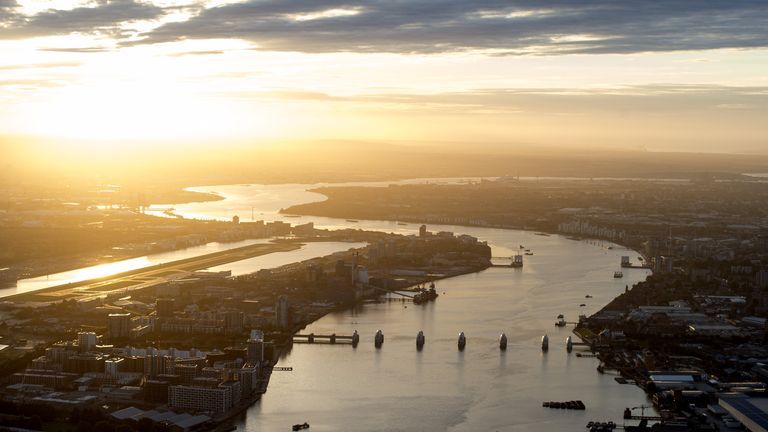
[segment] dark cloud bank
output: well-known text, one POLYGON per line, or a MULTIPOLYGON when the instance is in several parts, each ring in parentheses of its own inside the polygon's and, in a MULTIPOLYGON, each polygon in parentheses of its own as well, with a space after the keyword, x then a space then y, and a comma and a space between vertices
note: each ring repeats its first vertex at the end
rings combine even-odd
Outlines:
MULTIPOLYGON (((140 43, 155 43, 186 39, 235 38, 249 40, 265 50, 312 52, 357 52, 436 53, 470 50, 492 50, 499 55, 573 53, 626 53, 729 48, 752 48, 768 46, 768 2, 761 0, 664 1, 612 0, 495 1, 437 0, 419 1, 407 0, 357 1, 323 0, 253 0, 199 11, 198 15, 188 21, 167 24, 144 35, 140 43), (358 14, 297 21, 294 16, 324 12, 332 9, 354 10, 358 14), (583 40, 580 35, 590 35, 589 40, 583 40)), ((0 28, 0 37, 94 31, 112 28, 125 21, 156 18, 165 13, 162 9, 132 0, 106 1, 98 7, 48 12, 29 18, 22 18, 11 13, 13 0, 0 0, 0 20, 5 13, 6 28, 0 28)))

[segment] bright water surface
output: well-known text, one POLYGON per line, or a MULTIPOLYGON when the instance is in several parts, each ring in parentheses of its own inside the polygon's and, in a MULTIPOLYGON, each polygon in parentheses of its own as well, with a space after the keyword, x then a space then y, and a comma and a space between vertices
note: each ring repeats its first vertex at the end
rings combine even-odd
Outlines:
MULTIPOLYGON (((562 312, 570 322, 580 315, 594 313, 632 284, 645 278, 647 270, 624 269, 624 279, 613 279, 622 255, 638 255, 617 246, 610 250, 607 243, 576 241, 559 236, 540 236, 530 232, 496 229, 429 225, 430 231, 447 230, 476 236, 492 245, 494 256, 511 256, 522 244, 536 254, 527 257, 523 269, 492 268, 481 272, 440 281, 436 284, 441 295, 436 301, 422 306, 398 302, 370 303, 348 311, 330 314, 309 326, 305 332, 351 334, 356 328, 363 338, 356 350, 347 345, 295 345, 278 364, 295 368, 292 372, 273 372, 269 389, 260 402, 251 407, 238 424, 238 430, 257 431, 289 430, 291 424, 309 422, 313 431, 542 431, 583 430, 588 420, 613 420, 621 424, 622 409, 648 404, 644 393, 635 386, 616 384, 613 375, 596 373, 597 359, 575 357, 580 348, 567 355, 564 341, 572 329, 554 327, 555 317, 562 312), (588 406, 586 411, 555 410, 541 407, 542 401, 562 401, 580 399, 588 406), (415 336, 420 329, 426 334, 426 344, 422 352, 415 351, 415 336), (373 347, 373 334, 382 328, 386 339, 381 350, 373 347), (507 352, 499 352, 497 338, 503 330, 510 340, 507 352), (465 352, 457 352, 457 335, 463 330, 468 338, 465 352), (550 352, 541 353, 540 337, 547 332, 550 337, 550 352)), ((360 221, 354 224, 341 219, 313 217, 292 218, 275 214, 280 208, 324 198, 305 190, 313 185, 235 185, 193 188, 202 191, 214 191, 226 197, 223 201, 177 205, 176 212, 186 217, 229 219, 236 214, 248 221, 253 207, 254 219, 283 220, 295 223, 314 221, 317 228, 362 228, 411 234, 418 230, 415 224, 402 225, 386 221, 360 221)))
MULTIPOLYGON (((253 239, 241 241, 224 243, 214 242, 179 250, 153 254, 136 258, 124 260, 33 278, 19 280, 15 287, 4 288, 0 289, 0 298, 11 295, 24 293, 59 285, 103 277, 164 263, 222 251, 259 243, 268 243, 268 239, 253 239)), ((365 246, 365 243, 355 242, 311 242, 296 250, 284 252, 276 252, 209 268, 203 270, 214 271, 231 270, 233 276, 255 272, 261 269, 278 267, 283 265, 323 256, 350 249, 365 246)))

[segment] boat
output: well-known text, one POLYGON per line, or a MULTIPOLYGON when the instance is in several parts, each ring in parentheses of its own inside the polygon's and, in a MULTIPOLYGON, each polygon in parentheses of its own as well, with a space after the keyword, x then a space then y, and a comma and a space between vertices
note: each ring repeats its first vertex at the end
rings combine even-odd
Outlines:
POLYGON ((525 252, 525 255, 530 256, 534 255, 534 253, 532 252, 525 252))
POLYGON ((396 224, 403 226, 409 225, 408 224, 403 222, 399 222, 396 224))
POLYGON ((541 345, 541 347, 543 351, 547 351, 548 349, 548 335, 545 334, 542 338, 541 345))
POLYGON ((310 425, 306 422, 302 424, 296 424, 292 426, 292 430, 295 431, 303 430, 305 429, 309 429, 310 425))
POLYGON ((585 298, 593 298, 592 295, 587 294, 586 296, 585 294, 585 298))
POLYGON ((360 221, 353 219, 346 219, 347 222, 356 223, 360 221))
POLYGON ((356 347, 359 343, 359 338, 360 338, 357 330, 354 330, 353 334, 352 335, 352 343, 353 347, 356 347))
POLYGON ((422 304, 426 302, 427 300, 425 296, 422 292, 417 292, 413 297, 413 303, 419 305, 417 304, 422 304))
POLYGON ((436 299, 439 295, 435 288, 434 282, 432 282, 429 289, 421 287, 419 288, 417 293, 413 297, 413 302, 416 304, 422 304, 436 299))
POLYGON ((623 278, 623 272, 619 271, 615 271, 617 272, 614 272, 614 278, 623 278))
POLYGON ((578 306, 582 307, 585 307, 587 305, 583 303, 578 306))
POLYGON ((502 333, 499 339, 499 346, 500 350, 505 351, 507 347, 507 336, 504 334, 506 333, 502 333))
POLYGON ((560 402, 553 401, 545 402, 541 403, 543 407, 558 409, 584 410, 586 409, 585 404, 580 400, 560 402))
POLYGON ((573 348, 573 343, 571 335, 566 338, 566 348, 568 352, 571 352, 573 348))
POLYGON ((463 351, 466 345, 466 338, 464 332, 461 332, 458 337, 458 349, 461 351, 463 351))
POLYGON ((379 348, 383 345, 384 341, 384 337, 383 333, 380 329, 376 332, 374 340, 376 349, 377 348, 379 348))
POLYGON ((558 327, 565 327, 567 323, 566 322, 562 313, 557 316, 557 321, 555 322, 555 326, 558 327))
POLYGON ((416 345, 418 350, 422 349, 425 343, 425 337, 423 333, 423 331, 419 331, 416 338, 416 345))

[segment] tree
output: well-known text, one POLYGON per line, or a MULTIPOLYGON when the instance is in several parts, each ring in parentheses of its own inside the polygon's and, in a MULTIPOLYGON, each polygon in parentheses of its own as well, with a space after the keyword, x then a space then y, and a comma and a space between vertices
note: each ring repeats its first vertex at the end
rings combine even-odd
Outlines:
POLYGON ((80 421, 81 416, 81 412, 79 408, 74 408, 71 413, 69 417, 69 423, 74 424, 78 424, 80 421))
POLYGON ((132 432, 135 430, 129 426, 125 424, 121 424, 117 426, 116 426, 114 430, 114 432, 132 432))
POLYGON ((94 424, 92 431, 95 432, 114 432, 114 426, 109 423, 109 422, 102 420, 94 424))

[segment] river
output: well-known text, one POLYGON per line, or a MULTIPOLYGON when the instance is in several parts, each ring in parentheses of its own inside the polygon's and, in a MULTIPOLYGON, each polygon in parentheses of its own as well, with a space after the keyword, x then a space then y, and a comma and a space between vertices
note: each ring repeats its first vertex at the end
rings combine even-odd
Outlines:
MULTIPOLYGON (((471 234, 490 243, 494 256, 511 256, 522 244, 535 254, 527 257, 523 269, 491 268, 478 273, 438 281, 439 299, 422 306, 398 302, 368 303, 350 310, 329 314, 309 326, 305 332, 350 334, 357 329, 363 339, 357 348, 345 345, 297 345, 279 361, 279 365, 293 367, 293 372, 274 372, 267 394, 242 416, 237 430, 256 431, 288 430, 291 424, 309 422, 312 431, 531 431, 583 430, 589 420, 620 422, 624 408, 649 404, 644 393, 635 386, 617 384, 613 375, 596 373, 597 359, 577 357, 578 347, 568 355, 564 341, 572 329, 553 326, 558 313, 575 322, 579 314, 593 314, 629 286, 645 278, 648 270, 624 269, 624 279, 613 279, 622 255, 638 255, 610 243, 571 240, 561 236, 541 236, 531 232, 484 228, 429 225, 430 230, 471 234), (588 406, 586 411, 555 410, 541 407, 542 401, 563 401, 580 399, 588 406), (375 350, 372 337, 378 328, 386 334, 383 348, 375 350), (415 336, 420 329, 426 334, 426 345, 421 353, 415 349, 415 336), (506 353, 498 350, 498 336, 504 331, 510 340, 506 353), (457 335, 462 331, 468 336, 464 353, 457 350, 457 335), (550 351, 542 353, 539 339, 546 332, 550 337, 550 351)), ((221 201, 175 205, 176 213, 186 217, 228 219, 237 214, 245 221, 253 214, 255 219, 283 220, 295 223, 314 222, 317 228, 362 228, 411 234, 417 231, 417 224, 402 225, 391 221, 361 221, 354 223, 339 219, 312 217, 293 218, 277 214, 278 209, 324 198, 305 190, 316 185, 231 185, 191 189, 216 192, 227 198, 221 201)))

